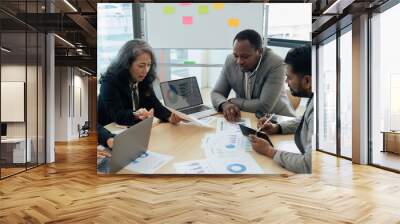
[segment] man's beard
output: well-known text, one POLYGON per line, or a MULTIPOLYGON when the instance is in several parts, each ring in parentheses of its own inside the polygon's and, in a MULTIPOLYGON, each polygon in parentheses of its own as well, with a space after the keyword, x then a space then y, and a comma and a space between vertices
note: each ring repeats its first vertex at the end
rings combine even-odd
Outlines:
POLYGON ((291 92, 292 96, 299 97, 308 97, 309 95, 309 93, 303 89, 296 91, 295 91, 291 88, 289 86, 289 88, 291 92))

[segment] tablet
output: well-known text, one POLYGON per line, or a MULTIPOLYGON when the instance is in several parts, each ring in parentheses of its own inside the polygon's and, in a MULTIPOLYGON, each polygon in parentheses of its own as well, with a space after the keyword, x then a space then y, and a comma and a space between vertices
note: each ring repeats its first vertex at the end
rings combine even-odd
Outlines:
POLYGON ((244 125, 240 124, 239 125, 239 126, 243 135, 247 137, 251 134, 256 135, 256 136, 264 139, 270 143, 270 145, 274 147, 274 144, 273 146, 272 142, 267 134, 263 132, 258 132, 255 130, 244 125))

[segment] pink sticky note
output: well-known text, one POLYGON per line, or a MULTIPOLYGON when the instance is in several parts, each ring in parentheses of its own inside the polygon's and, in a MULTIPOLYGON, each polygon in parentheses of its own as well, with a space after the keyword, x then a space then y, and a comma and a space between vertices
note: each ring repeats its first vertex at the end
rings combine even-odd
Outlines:
POLYGON ((192 16, 183 16, 182 19, 182 23, 185 25, 191 25, 193 23, 193 19, 192 16))
POLYGON ((182 6, 189 6, 193 3, 178 3, 182 6))

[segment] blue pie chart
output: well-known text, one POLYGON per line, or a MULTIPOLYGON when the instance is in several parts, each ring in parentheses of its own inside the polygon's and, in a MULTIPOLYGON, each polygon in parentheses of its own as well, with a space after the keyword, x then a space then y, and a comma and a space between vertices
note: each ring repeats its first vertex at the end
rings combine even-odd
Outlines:
POLYGON ((234 164, 229 164, 227 167, 228 171, 232 172, 233 173, 242 173, 246 171, 247 169, 245 165, 237 163, 232 163, 234 164))
POLYGON ((226 144, 226 148, 231 149, 232 149, 236 146, 232 144, 228 144, 227 146, 226 144))

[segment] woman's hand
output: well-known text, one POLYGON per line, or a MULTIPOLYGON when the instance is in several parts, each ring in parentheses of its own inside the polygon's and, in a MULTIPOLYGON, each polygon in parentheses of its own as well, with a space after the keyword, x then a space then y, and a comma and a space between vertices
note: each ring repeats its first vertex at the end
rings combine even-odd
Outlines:
POLYGON ((252 147, 255 151, 268 157, 273 158, 277 151, 265 140, 254 135, 249 135, 249 141, 251 142, 252 146, 252 147))
POLYGON ((175 125, 176 124, 183 120, 185 119, 183 119, 174 113, 171 113, 170 118, 169 116, 168 120, 170 123, 175 125))
POLYGON ((106 143, 108 147, 108 148, 112 149, 113 147, 114 142, 114 138, 108 138, 106 142, 106 143))
POLYGON ((104 157, 108 158, 111 158, 111 154, 109 152, 101 150, 98 150, 97 153, 97 158, 106 158, 104 157))
POLYGON ((144 108, 142 108, 138 109, 138 110, 134 112, 134 116, 141 120, 143 120, 147 118, 155 116, 154 115, 154 110, 153 108, 148 111, 144 108))

